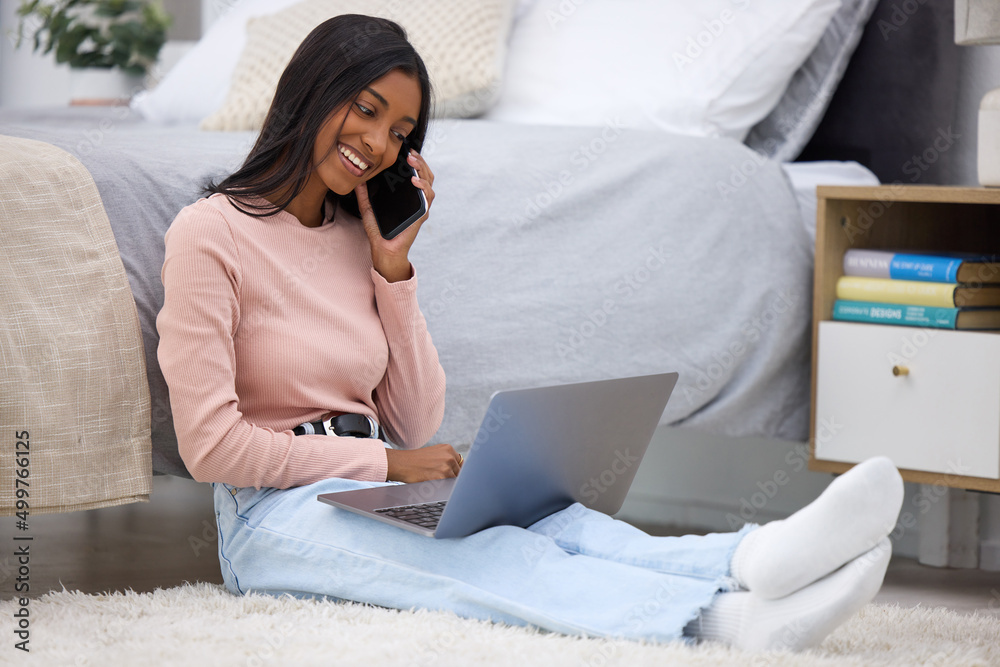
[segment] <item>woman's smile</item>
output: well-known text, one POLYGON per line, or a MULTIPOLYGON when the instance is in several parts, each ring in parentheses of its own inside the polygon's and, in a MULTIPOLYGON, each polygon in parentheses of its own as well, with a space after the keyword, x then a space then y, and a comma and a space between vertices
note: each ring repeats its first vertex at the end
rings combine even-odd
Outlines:
POLYGON ((364 156, 358 151, 339 142, 338 149, 342 161, 349 172, 354 176, 361 177, 370 169, 374 161, 364 156))

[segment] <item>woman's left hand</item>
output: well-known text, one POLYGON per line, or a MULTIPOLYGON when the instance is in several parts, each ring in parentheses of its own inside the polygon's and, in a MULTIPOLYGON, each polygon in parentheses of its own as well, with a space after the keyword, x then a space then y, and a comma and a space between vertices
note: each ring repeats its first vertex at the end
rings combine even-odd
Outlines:
POLYGON ((375 269, 388 282, 393 282, 410 279, 412 271, 408 257, 408 252, 429 212, 434 196, 432 186, 434 177, 425 160, 415 151, 411 150, 407 161, 418 173, 412 180, 414 185, 423 191, 427 201, 427 213, 392 239, 386 239, 381 236, 376 219, 368 198, 366 182, 359 184, 355 190, 363 223, 371 245, 373 265, 375 269))

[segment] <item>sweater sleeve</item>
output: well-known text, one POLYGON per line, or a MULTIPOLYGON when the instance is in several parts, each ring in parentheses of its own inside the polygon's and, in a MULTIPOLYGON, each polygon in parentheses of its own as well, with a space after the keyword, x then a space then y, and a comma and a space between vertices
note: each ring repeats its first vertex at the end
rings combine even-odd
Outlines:
POLYGON ((236 368, 234 338, 241 319, 240 287, 242 274, 238 248, 223 214, 209 207, 188 207, 179 214, 165 235, 166 251, 161 277, 164 287, 164 304, 156 320, 159 335, 158 360, 167 384, 180 455, 192 476, 199 481, 224 482, 239 486, 288 488, 334 477, 379 481, 386 480, 387 460, 383 443, 374 439, 340 438, 334 447, 326 435, 296 436, 290 431, 279 432, 252 424, 243 417, 235 387, 236 368))
POLYGON ((445 375, 416 299, 417 279, 415 275, 405 281, 389 283, 372 268, 377 307, 389 347, 389 359, 385 375, 375 392, 375 399, 383 423, 391 440, 402 448, 414 448, 424 445, 439 428, 443 418, 445 399, 445 375))

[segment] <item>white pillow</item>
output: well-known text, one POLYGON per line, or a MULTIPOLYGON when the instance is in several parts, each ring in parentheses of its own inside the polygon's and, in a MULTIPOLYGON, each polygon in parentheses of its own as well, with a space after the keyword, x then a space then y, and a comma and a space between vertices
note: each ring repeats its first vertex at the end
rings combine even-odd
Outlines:
POLYGON ((495 103, 500 87, 507 41, 515 4, 512 0, 428 0, 401 3, 397 0, 304 0, 278 13, 248 21, 246 45, 232 76, 225 104, 202 121, 200 128, 207 130, 243 131, 260 129, 271 103, 277 83, 288 62, 303 40, 317 25, 334 16, 360 13, 388 18, 397 22, 407 31, 407 36, 425 62, 434 94, 432 113, 435 117, 465 117, 478 115, 495 103))
POLYGON ((663 130, 697 136, 727 136, 742 141, 752 126, 765 117, 778 101, 791 78, 817 44, 841 0, 565 0, 538 0, 514 27, 510 42, 503 90, 498 104, 484 116, 489 120, 541 124, 602 126, 611 123, 623 126, 663 130))
POLYGON ((277 12, 302 0, 242 0, 237 2, 224 14, 214 21, 198 43, 177 62, 153 89, 135 94, 129 106, 148 120, 159 123, 196 123, 223 105, 230 80, 246 41, 246 26, 248 19, 277 12))

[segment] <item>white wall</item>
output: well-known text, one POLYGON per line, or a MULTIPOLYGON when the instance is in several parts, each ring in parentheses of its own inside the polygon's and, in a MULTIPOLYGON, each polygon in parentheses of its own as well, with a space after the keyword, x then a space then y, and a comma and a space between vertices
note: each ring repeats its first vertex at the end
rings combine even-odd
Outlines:
POLYGON ((1000 46, 973 46, 961 48, 961 77, 959 89, 958 115, 955 121, 955 132, 960 136, 955 145, 955 150, 959 151, 959 156, 955 163, 955 171, 952 175, 950 184, 978 185, 977 164, 978 110, 981 99, 987 91, 1000 86, 1000 46))
POLYGON ((57 66, 51 54, 45 57, 32 53, 30 40, 26 40, 19 50, 15 48, 17 24, 16 1, 0 0, 0 33, 4 37, 0 43, 0 107, 24 107, 62 105, 68 104, 70 80, 68 68, 57 66))
MULTIPOLYGON (((18 108, 48 106, 64 106, 68 104, 71 96, 71 72, 67 66, 56 64, 52 54, 45 56, 33 52, 31 39, 26 39, 19 49, 15 48, 18 19, 16 12, 19 2, 15 0, 0 0, 0 103, 0 107, 18 108)), ((203 20, 202 15, 175 21, 170 33, 185 38, 169 40, 161 53, 158 76, 162 76, 194 43, 191 39, 198 37, 196 33, 203 20)), ((191 0, 169 0, 175 5, 181 7, 189 4, 191 0)))

